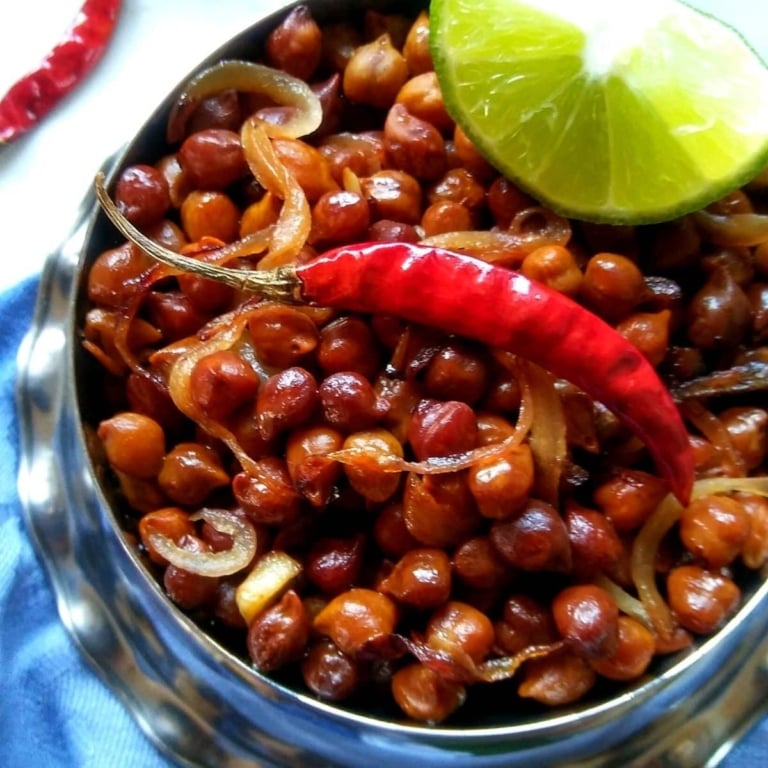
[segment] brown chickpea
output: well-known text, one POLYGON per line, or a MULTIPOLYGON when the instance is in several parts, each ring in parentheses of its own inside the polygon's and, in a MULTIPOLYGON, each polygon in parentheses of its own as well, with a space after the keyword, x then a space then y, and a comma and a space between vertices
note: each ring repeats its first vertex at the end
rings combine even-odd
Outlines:
POLYGON ((419 663, 414 663, 397 670, 392 678, 391 687, 392 695, 397 704, 407 716, 417 721, 436 725, 443 721, 462 705, 466 697, 466 690, 462 684, 448 680, 433 670, 419 663))
POLYGON ((179 208, 183 200, 193 187, 191 179, 179 162, 178 153, 171 153, 161 158, 156 164, 157 168, 165 178, 169 193, 169 197, 170 203, 173 208, 179 208))
POLYGON ((385 33, 373 41, 359 46, 350 58, 344 71, 343 82, 344 95, 352 101, 382 109, 388 109, 393 103, 398 93, 408 78, 408 67, 404 57, 393 45, 389 35, 385 33))
POLYGON ((524 571, 543 571, 568 572, 572 565, 572 552, 567 529, 563 520, 554 507, 542 501, 531 499, 516 518, 494 522, 490 529, 490 539, 498 553, 509 565, 524 571))
POLYGON ((425 238, 449 232, 472 230, 474 226, 472 213, 463 205, 454 201, 442 200, 429 205, 425 210, 422 216, 421 224, 425 238))
POLYGON ((458 546, 453 555, 452 562, 453 572, 460 581, 473 589, 484 590, 496 588, 506 583, 511 575, 511 570, 499 555, 491 543, 488 537, 484 535, 478 535, 468 539, 458 546))
POLYGON ((760 568, 768 559, 768 499, 754 494, 739 494, 738 499, 749 516, 750 521, 749 534, 742 548, 742 560, 747 567, 754 569, 760 568))
POLYGON ((658 366, 665 358, 669 342, 671 313, 668 309, 653 313, 643 312, 633 313, 623 319, 617 326, 618 332, 639 349, 653 366, 658 366))
POLYGON ((569 646, 584 658, 591 659, 610 656, 615 653, 618 645, 618 608, 614 599, 605 589, 593 584, 580 584, 565 588, 556 595, 552 604, 552 611, 556 627, 569 646))
POLYGON ((495 639, 493 625, 486 614, 469 604, 455 600, 450 600, 434 610, 426 626, 424 637, 426 644, 431 648, 446 653, 449 657, 455 654, 467 656, 476 663, 481 663, 491 652, 495 639))
POLYGON ((260 199, 250 204, 242 213, 239 225, 239 236, 243 238, 252 233, 260 231, 273 224, 278 220, 282 205, 282 201, 270 192, 266 191, 260 199))
POLYGON ((444 550, 432 548, 415 548, 404 554, 394 565, 392 569, 384 579, 380 581, 377 588, 400 603, 419 609, 434 608, 446 602, 451 594, 451 562, 444 550))
POLYGON ((95 260, 88 273, 87 291, 89 300, 98 306, 119 308, 130 296, 138 291, 139 282, 137 278, 152 267, 152 260, 145 254, 132 248, 127 243, 115 248, 104 251, 95 260))
POLYGON ((404 104, 397 102, 389 109, 384 125, 384 145, 389 159, 394 166, 422 181, 430 181, 440 177, 446 166, 445 143, 438 129, 427 121, 410 113, 404 104))
POLYGON ((485 356, 475 348, 458 342, 451 342, 441 347, 429 362, 423 376, 423 384, 426 395, 439 400, 464 402, 470 405, 475 405, 486 390, 488 378, 488 364, 485 356))
POLYGON ((220 350, 203 357, 193 366, 189 381, 190 399, 209 417, 218 420, 224 419, 244 404, 254 398, 258 390, 260 381, 258 375, 241 357, 231 350, 220 350))
POLYGON ((153 510, 142 516, 138 525, 139 536, 149 558, 158 565, 168 565, 167 560, 157 552, 151 541, 152 536, 156 534, 164 536, 175 543, 179 542, 181 538, 195 533, 195 527, 189 519, 189 513, 178 507, 165 507, 153 510))
POLYGON ((268 608, 255 618, 248 629, 247 638, 247 649, 256 669, 266 673, 274 671, 301 659, 305 651, 309 638, 310 622, 303 604, 296 592, 290 589, 282 597, 278 603, 268 608))
POLYGON ((325 325, 319 332, 319 342, 316 354, 317 362, 326 376, 341 372, 354 372, 368 379, 374 377, 380 368, 381 358, 380 347, 369 325, 360 318, 353 316, 344 316, 325 325))
POLYGON ((421 218, 422 196, 422 189, 417 179, 404 171, 391 169, 393 170, 382 170, 360 180, 363 193, 370 206, 372 217, 376 219, 388 219, 403 224, 418 224, 421 218))
POLYGON ((408 441, 417 459, 421 461, 429 458, 443 457, 467 452, 475 448, 477 427, 475 414, 470 406, 460 401, 441 401, 426 399, 419 403, 411 419, 408 429, 408 441))
POLYGON ((594 311, 611 320, 618 320, 624 317, 639 304, 645 293, 643 274, 635 263, 627 257, 620 254, 604 252, 593 255, 587 262, 581 287, 580 295, 594 311))
MULTIPOLYGON (((365 499, 372 502, 383 502, 389 500, 400 486, 400 477, 398 472, 386 472, 379 468, 374 460, 364 460, 345 464, 343 469, 351 487, 365 499)), ((402 445, 392 433, 384 429, 370 429, 351 433, 344 441, 342 449, 367 455, 403 457, 402 445)))
POLYGON ((485 190, 482 184, 465 168, 453 168, 446 171, 444 175, 429 188, 427 196, 429 202, 433 203, 443 200, 450 200, 461 204, 471 211, 478 211, 485 204, 485 190))
POLYGON ((269 377, 262 385, 258 393, 255 412, 260 432, 265 440, 271 440, 279 434, 307 423, 314 415, 319 405, 318 385, 312 373, 302 367, 294 366, 282 370, 269 377))
POLYGON ((433 65, 429 42, 429 18, 427 12, 422 10, 413 22, 407 34, 403 47, 403 55, 405 59, 410 73, 415 76, 433 70, 433 65))
POLYGON ((177 443, 165 456, 162 467, 158 475, 158 483, 163 491, 174 503, 189 507, 201 506, 214 490, 228 486, 230 479, 228 474, 222 466, 219 458, 215 451, 205 446, 195 443, 177 443))
POLYGON ((339 186, 332 175, 330 166, 325 158, 319 150, 307 143, 298 139, 274 138, 271 143, 278 158, 302 188, 309 202, 314 204, 324 194, 338 190, 339 186))
POLYGON ((266 59, 270 65, 305 81, 310 79, 319 65, 323 54, 322 32, 308 7, 300 5, 291 10, 285 18, 268 36, 265 47, 266 59))
POLYGON ((296 520, 301 512, 301 498, 294 488, 284 460, 272 455, 256 461, 253 474, 241 472, 232 479, 232 489, 236 500, 251 521, 256 524, 273 525, 285 525, 296 520))
POLYGON ((98 436, 102 443, 109 463, 113 468, 133 477, 145 479, 155 477, 161 469, 166 449, 166 440, 164 430, 155 420, 141 414, 123 411, 101 422, 97 431, 98 436))
POLYGON ((353 588, 333 597, 314 619, 314 627, 317 632, 330 638, 341 651, 353 656, 363 649, 368 642, 380 637, 389 635, 394 631, 397 620, 397 608, 394 602, 387 596, 371 589, 361 588, 353 588))
POLYGON ((505 654, 515 655, 532 646, 541 646, 550 644, 558 640, 558 633, 550 610, 543 604, 526 594, 513 594, 504 602, 501 617, 495 624, 495 642, 505 654))
POLYGON ((720 573, 711 571, 696 565, 681 565, 671 570, 667 577, 667 598, 670 606, 683 628, 697 634, 708 635, 719 629, 737 610, 741 597, 740 589, 732 579, 720 573))
POLYGON ((357 580, 363 567, 364 545, 364 538, 358 535, 351 537, 326 537, 313 542, 305 561, 305 573, 310 582, 326 595, 336 595, 353 587, 357 580))
POLYGON ((337 372, 329 375, 321 382, 318 391, 322 415, 327 424, 343 432, 354 432, 370 429, 379 423, 386 415, 388 408, 387 402, 379 398, 370 381, 357 372, 337 372))
POLYGON ((575 578, 590 579, 602 573, 614 576, 625 555, 624 547, 610 519, 599 512, 571 503, 567 508, 565 520, 573 557, 573 567, 575 578))
POLYGON ((287 439, 285 448, 286 466, 294 488, 315 507, 322 507, 332 498, 336 483, 341 474, 341 467, 338 462, 329 459, 326 455, 342 448, 344 438, 340 432, 324 425, 315 425, 292 430, 287 439))
MULTIPOLYGON (((165 570, 163 577, 164 588, 170 599, 180 607, 186 610, 194 610, 213 603, 215 599, 219 582, 218 578, 203 576, 183 569, 170 564, 165 570)), ((210 551, 210 547, 199 538, 193 535, 185 535, 176 543, 180 548, 197 553, 205 553, 210 551)))
POLYGON ((180 290, 187 298, 192 308, 201 314, 214 314, 226 310, 230 305, 236 292, 232 287, 215 280, 205 278, 188 273, 176 276, 180 290))
POLYGON ((722 568, 730 564, 740 553, 749 536, 750 522, 749 515, 739 501, 725 496, 706 496, 693 500, 682 512, 680 518, 680 537, 683 544, 694 556, 701 559, 712 569, 722 568))
POLYGON ((595 503, 619 533, 627 533, 639 528, 656 508, 667 492, 665 484, 657 476, 638 470, 620 469, 597 488, 594 494, 595 503))
POLYGON ((363 28, 366 39, 377 39, 383 35, 389 35, 392 45, 399 50, 402 48, 411 25, 411 21, 409 17, 403 14, 381 12, 369 7, 364 14, 363 28))
POLYGON ((436 73, 431 70, 411 77, 398 92, 395 103, 403 105, 410 114, 432 125, 443 134, 447 134, 454 130, 454 122, 446 110, 436 73))
POLYGON ((627 681, 636 679, 645 673, 655 653, 655 641, 653 633, 644 625, 635 619, 621 614, 618 618, 618 643, 613 653, 604 657, 590 659, 590 665, 601 676, 612 680, 627 681))
POLYGON ((728 431, 733 448, 738 454, 743 462, 745 471, 750 471, 759 467, 764 461, 768 452, 768 411, 762 408, 743 406, 734 406, 720 413, 718 418, 728 431))
POLYGON ((144 302, 144 308, 151 323, 160 330, 166 343, 182 340, 192 335, 207 319, 207 314, 199 311, 185 294, 179 290, 159 291, 152 290, 146 296, 144 302))
POLYGON ((752 328, 752 334, 757 342, 762 343, 768 341, 768 283, 754 283, 746 288, 746 294, 751 306, 751 311, 753 319, 752 328))
POLYGON ((240 141, 239 133, 221 128, 210 128, 192 134, 185 139, 178 151, 178 162, 185 173, 189 184, 196 190, 221 191, 237 181, 247 173, 248 168, 240 141))
POLYGON ((322 41, 323 59, 333 71, 343 72, 355 49, 363 43, 363 37, 361 31, 356 25, 346 22, 337 22, 324 25, 322 31, 322 41))
POLYGON ((234 241, 239 235, 239 227, 240 211, 229 196, 222 192, 194 190, 188 194, 182 203, 180 212, 182 225, 185 233, 190 240, 196 241, 206 237, 214 237, 224 242, 234 241))
POLYGON ((403 498, 404 519, 408 530, 413 537, 425 546, 442 548, 457 546, 477 531, 482 519, 478 512, 464 476, 459 473, 451 473, 421 477, 411 473, 406 480, 403 498))
POLYGON ((533 456, 528 443, 510 447, 501 454, 480 459, 472 465, 468 471, 468 481, 470 490, 483 517, 500 520, 514 516, 524 507, 533 488, 534 478, 534 467, 533 456))
POLYGON ((587 661, 573 652, 565 650, 526 662, 523 668, 523 679, 518 688, 519 695, 524 698, 529 698, 551 707, 563 706, 578 701, 593 687, 596 681, 596 674, 587 661))
POLYGON ((212 128, 225 129, 232 131, 238 131, 242 122, 242 116, 238 92, 234 89, 226 89, 215 94, 203 98, 189 117, 184 127, 188 136, 198 132, 212 128))
POLYGON ((366 199, 358 192, 339 190, 324 193, 317 201, 312 211, 312 232, 311 239, 316 243, 353 242, 363 237, 370 225, 371 220, 370 207, 366 199))
POLYGON ((421 236, 417 229, 412 225, 394 221, 389 219, 380 219, 372 224, 369 228, 367 235, 368 240, 374 242, 399 242, 416 243, 421 240, 421 236))
POLYGON ((520 190, 514 183, 503 177, 499 177, 490 184, 487 193, 487 204, 496 225, 504 229, 508 228, 515 216, 521 211, 531 206, 533 202, 531 198, 520 190))
POLYGON ((542 283, 560 292, 572 297, 578 294, 583 278, 582 273, 573 255, 569 249, 561 245, 552 244, 540 246, 525 256, 520 268, 521 273, 531 279, 542 283))
POLYGON ((487 446, 502 442, 515 434, 516 430, 516 426, 507 419, 494 413, 482 412, 478 412, 476 417, 477 429, 477 446, 487 446))
POLYGON ((735 281, 729 270, 720 268, 713 271, 706 283, 693 297, 687 308, 687 330, 688 336, 693 345, 706 350, 731 348, 739 344, 752 323, 750 302, 743 290, 735 281))
POLYGON ((145 375, 130 373, 126 380, 126 398, 131 410, 149 417, 155 421, 166 431, 176 431, 183 423, 183 418, 181 414, 175 407, 166 387, 155 378, 150 378, 145 375))
POLYGON ((415 547, 419 546, 419 542, 409 533, 405 520, 403 504, 399 501, 392 501, 384 506, 379 512, 375 520, 373 528, 373 534, 376 544, 383 554, 391 558, 399 558, 415 547))
POLYGON ((115 203, 122 214, 132 223, 141 229, 162 219, 170 207, 170 195, 168 183, 161 171, 149 165, 138 164, 127 167, 120 175, 115 190, 115 203))
POLYGON ((311 319, 298 309, 280 304, 265 304, 259 311, 252 313, 248 323, 248 329, 259 358, 265 365, 277 368, 287 368, 298 365, 308 355, 316 349, 320 338, 319 332, 311 319))
POLYGON ((154 479, 144 479, 129 475, 113 469, 121 495, 129 507, 142 515, 159 508, 166 504, 167 500, 154 479))
POLYGON ((350 172, 360 179, 370 176, 382 170, 386 164, 386 153, 384 148, 383 131, 372 131, 360 133, 347 133, 333 134, 324 138, 317 148, 328 163, 332 175, 340 187, 347 187, 344 183, 350 172))
POLYGON ((457 166, 466 169, 475 178, 482 183, 486 184, 497 178, 498 172, 484 157, 460 125, 456 124, 453 128, 453 155, 458 164, 457 166))
POLYGON ((305 683, 310 690, 321 699, 329 701, 341 701, 351 696, 357 689, 361 681, 361 672, 358 665, 352 657, 342 651, 329 640, 324 639, 311 645, 301 664, 302 675, 305 683))

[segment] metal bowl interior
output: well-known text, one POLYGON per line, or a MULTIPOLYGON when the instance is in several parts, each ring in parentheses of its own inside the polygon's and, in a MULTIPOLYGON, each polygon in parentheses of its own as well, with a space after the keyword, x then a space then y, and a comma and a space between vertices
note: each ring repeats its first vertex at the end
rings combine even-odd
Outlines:
MULTIPOLYGON (((91 262, 105 249, 120 242, 89 194, 73 236, 49 261, 43 278, 36 322, 22 350, 19 401, 24 423, 20 485, 31 529, 47 561, 64 621, 98 671, 124 700, 149 736, 176 758, 190 764, 225 765, 360 766, 370 761, 380 766, 515 766, 537 761, 541 765, 616 765, 665 757, 667 765, 705 765, 754 714, 751 697, 767 649, 760 644, 768 628, 768 588, 759 573, 743 583, 744 606, 722 631, 691 649, 656 663, 645 678, 630 687, 604 685, 572 709, 552 711, 519 703, 510 683, 487 686, 448 725, 432 728, 405 723, 394 707, 379 700, 354 700, 338 707, 318 702, 288 679, 270 679, 256 672, 226 635, 213 635, 173 606, 125 533, 125 513, 107 475, 93 430, 103 416, 99 394, 101 375, 93 359, 82 350, 78 337, 86 307, 84 281, 91 262)), ((111 180, 125 165, 163 155, 165 120, 174 92, 156 110, 132 142, 104 165, 111 180)), ((223 57, 257 58, 265 38, 284 12, 257 21, 200 64, 201 68, 223 57)), ((320 22, 346 18, 372 5, 350 0, 309 0, 308 4, 320 22)), ((379 2, 376 9, 414 11, 413 3, 379 2)))

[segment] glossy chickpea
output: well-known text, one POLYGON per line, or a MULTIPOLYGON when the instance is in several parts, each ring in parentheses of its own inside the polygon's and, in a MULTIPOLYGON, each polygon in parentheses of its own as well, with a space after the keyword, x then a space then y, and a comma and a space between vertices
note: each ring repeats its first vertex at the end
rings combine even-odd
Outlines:
POLYGON ((158 474, 158 484, 169 499, 175 503, 189 507, 201 506, 214 490, 227 486, 230 480, 229 475, 222 466, 219 457, 213 449, 196 443, 179 443, 171 448, 164 458, 162 467, 158 474))
POLYGON ((468 469, 468 481, 470 490, 483 517, 500 520, 514 516, 524 507, 532 491, 534 482, 534 469, 533 456, 528 443, 510 447, 501 454, 480 459, 468 469))
POLYGON ((653 658, 656 648, 654 635, 646 626, 630 616, 620 615, 618 619, 618 641, 615 650, 607 656, 590 659, 590 665, 601 676, 612 680, 627 681, 636 679, 645 673, 653 658))
POLYGON ((187 195, 182 203, 180 212, 182 225, 185 233, 189 239, 195 241, 207 237, 214 237, 224 242, 234 241, 239 235, 239 227, 240 211, 230 197, 223 192, 203 190, 194 190, 187 195))
POLYGON ((490 540, 499 554, 509 565, 524 571, 543 571, 568 572, 572 565, 572 552, 567 529, 563 520, 554 507, 540 500, 531 499, 517 517, 494 522, 490 529, 490 540))
POLYGON ((377 456, 402 458, 403 454, 402 445, 392 433, 382 428, 353 432, 344 439, 343 449, 358 455, 360 459, 344 464, 343 470, 350 485, 363 498, 372 502, 384 502, 390 499, 400 486, 400 473, 383 471, 373 457, 377 456))
POLYGON ((571 503, 567 509, 565 519, 573 557, 573 570, 576 578, 589 579, 601 574, 614 575, 625 555, 624 546, 610 519, 600 512, 571 503))
POLYGON ((422 181, 434 180, 442 174, 446 165, 445 143, 438 129, 431 123, 410 113, 404 104, 397 102, 389 109, 384 125, 384 144, 387 155, 394 166, 422 181))
POLYGON ((309 202, 314 203, 328 192, 338 191, 338 185, 331 173, 331 169, 327 161, 320 151, 306 142, 296 139, 276 138, 271 141, 277 157, 302 188, 309 202))
POLYGON ((750 471, 759 467, 764 461, 768 452, 768 412, 763 408, 748 406, 733 406, 720 413, 718 417, 727 430, 734 449, 742 460, 746 471, 750 471))
POLYGON ((464 453, 473 449, 476 443, 477 424, 474 412, 470 406, 460 401, 442 401, 427 399, 420 402, 411 419, 408 429, 408 441, 417 459, 424 460, 433 457, 442 457, 464 453))
POLYGON ((676 616, 682 627, 696 634, 708 635, 719 629, 737 610, 741 597, 740 589, 731 578, 721 573, 711 571, 696 565, 681 565, 671 570, 667 577, 667 597, 670 607, 676 616))
POLYGON ((238 131, 242 121, 242 116, 238 94, 235 89, 226 89, 215 94, 202 98, 186 122, 185 129, 188 135, 212 128, 220 128, 232 131, 238 131))
POLYGON ((270 65, 303 80, 309 80, 319 66, 323 53, 322 32, 307 6, 296 6, 268 36, 265 47, 266 59, 270 65))
POLYGON ((157 291, 148 292, 144 300, 144 309, 150 322, 162 332, 165 343, 179 341, 190 336, 208 319, 208 315, 197 308, 186 294, 179 290, 157 291))
POLYGON ((395 564, 387 576, 379 583, 378 588, 400 603, 419 609, 434 608, 446 602, 451 594, 451 562, 444 550, 432 548, 415 548, 404 554, 395 564))
POLYGON ((474 178, 486 185, 497 178, 498 172, 484 157, 460 125, 456 124, 453 128, 453 156, 458 163, 458 167, 466 169, 474 178))
POLYGON ((221 191, 241 178, 247 173, 248 168, 238 132, 219 128, 210 128, 192 134, 185 139, 178 151, 178 162, 186 174, 188 183, 196 190, 221 191))
POLYGON ((301 497, 294 488, 284 460, 277 457, 266 457, 257 461, 250 473, 241 472, 232 479, 232 489, 237 502, 251 521, 256 524, 282 526, 297 520, 301 510, 301 497))
POLYGON ((618 643, 618 608, 614 599, 605 589, 593 584, 580 584, 565 588, 556 595, 552 604, 552 614, 559 633, 570 647, 583 657, 589 659, 605 657, 615 653, 618 643))
POLYGON ((533 202, 531 198, 520 190, 514 183, 503 177, 498 177, 490 185, 487 192, 487 205, 496 225, 504 229, 508 228, 515 216, 521 211, 531 206, 533 202))
POLYGON ((518 688, 519 695, 524 698, 529 698, 551 707, 563 706, 578 701, 593 687, 596 681, 596 673, 585 659, 573 652, 567 650, 551 654, 542 658, 529 661, 523 666, 523 678, 518 688))
POLYGON ((328 701, 341 701, 351 696, 358 688, 361 682, 361 672, 357 664, 351 656, 343 652, 329 640, 323 639, 311 645, 301 663, 302 676, 305 683, 310 690, 321 699, 328 701))
POLYGON ((554 244, 541 246, 535 249, 524 258, 520 268, 521 273, 531 279, 542 283, 560 292, 572 297, 578 294, 583 278, 582 273, 571 251, 564 246, 554 244))
POLYGON ((373 41, 359 46, 351 56, 344 71, 343 82, 343 93, 352 101, 382 109, 388 109, 393 103, 398 93, 408 78, 408 66, 404 57, 393 45, 389 35, 385 33, 373 41))
POLYGON ((148 556, 154 563, 164 566, 168 564, 166 559, 158 553, 151 541, 152 535, 162 535, 177 544, 185 536, 194 535, 195 530, 194 524, 190 521, 188 512, 174 506, 157 509, 151 511, 141 517, 138 527, 139 536, 148 556))
POLYGON ((392 676, 391 689, 393 698, 403 712, 412 719, 434 725, 439 724, 460 707, 466 698, 466 690, 462 684, 448 680, 429 668, 419 663, 414 663, 400 669, 392 676))
POLYGON ((393 500, 381 509, 375 519, 373 529, 373 536, 377 546, 385 556, 392 558, 399 558, 415 547, 419 546, 419 542, 408 531, 404 516, 404 508, 402 502, 393 500))
POLYGON ((455 575, 464 584, 474 589, 483 590, 488 590, 496 588, 506 583, 511 575, 511 570, 499 555, 491 543, 488 537, 484 535, 478 535, 468 539, 458 546, 454 552, 452 560, 452 568, 455 575))
POLYGON ((254 398, 258 390, 260 380, 254 369, 232 350, 220 350, 203 357, 194 365, 189 380, 190 398, 205 414, 214 419, 221 420, 227 417, 244 404, 254 398))
POLYGON ((256 402, 255 412, 259 430, 265 440, 271 440, 279 434, 305 424, 312 418, 318 409, 320 401, 315 377, 303 367, 293 366, 272 375, 261 385, 256 402))
POLYGON ((559 638, 551 612, 547 606, 527 594, 513 594, 504 601, 501 615, 494 627, 496 644, 507 654, 515 655, 532 646, 542 646, 551 644, 559 638))
POLYGON ((470 491, 465 477, 460 472, 423 477, 410 473, 405 483, 403 498, 403 512, 406 525, 410 534, 422 544, 429 547, 444 548, 457 546, 474 534, 479 527, 482 520, 470 491))
POLYGON ((428 363, 423 375, 423 387, 427 396, 443 401, 461 401, 474 406, 486 390, 488 378, 488 364, 486 358, 481 352, 467 344, 452 342, 441 347, 428 363))
POLYGON ((397 620, 397 606, 388 596, 370 589, 357 587, 346 591, 336 596, 319 612, 314 621, 314 629, 321 634, 329 637, 341 651, 353 656, 361 650, 368 642, 380 637, 389 635, 394 631, 397 620))
POLYGON ((429 205, 425 210, 422 216, 421 224, 425 238, 449 232, 472 230, 474 225, 472 213, 462 204, 448 200, 442 200, 429 205))
POLYGON ((246 207, 241 216, 239 226, 239 236, 243 238, 253 233, 258 232, 277 222, 282 206, 282 201, 270 192, 267 191, 257 200, 246 207))
POLYGON ((421 238, 419 231, 412 225, 388 219, 380 219, 372 224, 369 228, 367 235, 367 239, 373 242, 398 242, 417 243, 421 238))
POLYGON ((439 607, 432 613, 425 629, 424 640, 430 648, 446 653, 449 657, 455 655, 466 655, 476 663, 482 662, 491 652, 494 642, 494 632, 492 623, 486 614, 469 604, 452 599, 439 607))
POLYGON ((749 516, 750 521, 749 534, 743 546, 741 555, 744 563, 748 568, 759 569, 768 559, 768 499, 754 494, 739 494, 738 499, 749 516))
POLYGON ((386 153, 384 148, 383 131, 368 131, 370 132, 354 133, 345 132, 329 135, 319 144, 318 149, 328 163, 333 177, 340 186, 346 188, 345 177, 349 178, 350 173, 359 179, 370 176, 382 170, 386 164, 386 153))
MULTIPOLYGON (((170 599, 180 607, 186 610, 193 610, 212 604, 215 599, 219 581, 218 578, 205 576, 191 572, 170 564, 165 570, 163 577, 163 584, 166 592, 170 599)), ((196 553, 205 553, 210 552, 210 547, 198 537, 193 535, 185 535, 177 542, 177 546, 188 551, 196 553)))
POLYGON ((368 379, 356 372, 338 372, 329 375, 321 383, 318 390, 321 412, 326 423, 343 432, 355 432, 369 429, 377 425, 386 415, 389 405, 379 397, 368 379))
POLYGON ((104 251, 95 260, 88 273, 87 292, 89 301, 99 306, 120 308, 138 289, 138 278, 152 267, 152 260, 145 254, 138 252, 127 243, 115 248, 104 251))
POLYGON ((354 316, 343 316, 325 325, 319 332, 319 342, 316 354, 317 362, 326 376, 341 372, 354 372, 368 379, 372 379, 378 372, 381 360, 381 350, 369 324, 354 316))
POLYGON ((325 192, 318 200, 312 210, 312 232, 311 239, 317 243, 353 242, 362 238, 370 225, 371 220, 370 207, 366 199, 358 192, 343 190, 325 192))
POLYGON ((155 420, 141 414, 123 411, 101 422, 96 432, 103 445, 109 464, 117 470, 133 477, 145 479, 155 477, 161 469, 166 449, 166 440, 164 430, 155 420))
POLYGON ((168 501, 154 479, 145 479, 125 474, 113 468, 119 490, 126 504, 133 510, 140 514, 144 514, 161 507, 168 501))
POLYGON ((471 211, 479 211, 485 203, 485 190, 482 184, 465 168, 451 168, 428 189, 427 198, 430 204, 443 200, 448 200, 459 203, 471 211))
POLYGON ((406 61, 409 73, 416 75, 433 70, 433 65, 429 43, 429 18, 427 12, 423 11, 418 14, 408 31, 403 47, 403 55, 406 61))
POLYGON ((295 308, 279 304, 266 304, 259 311, 252 313, 248 323, 248 330, 260 359, 265 365, 283 369, 299 365, 304 358, 315 350, 321 337, 315 324, 306 314, 295 308))
POLYGON ((444 135, 453 131, 454 121, 447 112, 440 88, 436 73, 431 70, 411 77, 398 92, 395 103, 403 105, 410 114, 432 125, 444 135))
POLYGON ((310 582, 326 595, 336 595, 353 587, 362 571, 365 541, 361 535, 349 537, 325 537, 313 542, 305 561, 305 573, 310 582))
POLYGON ((751 306, 751 311, 753 319, 752 326, 752 334, 756 341, 762 343, 768 340, 768 283, 754 283, 747 287, 746 294, 751 306))
POLYGON ((272 672, 301 659, 308 643, 310 626, 309 618, 301 600, 295 591, 289 590, 283 596, 278 603, 268 608, 254 619, 248 629, 246 642, 249 655, 256 669, 262 672, 272 672))
POLYGON ((404 171, 386 168, 360 180, 363 194, 368 201, 373 219, 385 219, 397 222, 402 225, 418 224, 421 218, 422 198, 422 190, 418 180, 404 171))
POLYGON ((120 174, 115 191, 115 203, 122 214, 132 223, 141 228, 154 224, 162 219, 170 207, 170 195, 168 183, 162 172, 150 165, 137 164, 128 167, 120 174))
POLYGON ((331 453, 340 450, 343 446, 344 437, 340 432, 325 425, 312 425, 290 431, 287 439, 285 449, 286 466, 294 488, 315 507, 321 507, 328 503, 334 493, 336 484, 341 474, 340 464, 326 457, 331 453))
POLYGON ((180 290, 187 298, 192 308, 202 314, 215 314, 224 310, 231 305, 235 292, 232 287, 217 281, 201 277, 190 273, 177 275, 177 280, 180 290))
POLYGON ((680 518, 680 538, 686 549, 713 569, 721 568, 730 564, 740 553, 749 536, 750 522, 749 515, 740 502, 727 496, 706 496, 693 500, 682 512, 680 518))
POLYGON ((668 491, 662 480, 654 475, 639 470, 619 469, 595 490, 594 499, 597 506, 610 521, 618 532, 627 533, 639 528, 656 508, 668 491))
POLYGON ((630 259, 620 254, 604 252, 595 254, 587 262, 581 287, 580 296, 594 311, 611 320, 619 320, 635 308, 643 298, 645 290, 643 275, 637 265, 630 259))
POLYGON ((618 332, 639 349, 653 366, 657 366, 665 359, 669 342, 671 314, 670 310, 663 310, 659 312, 635 312, 624 318, 617 326, 618 332))
POLYGON ((349 22, 333 22, 322 26, 322 39, 323 59, 333 71, 343 72, 354 51, 363 43, 363 35, 357 25, 349 22))

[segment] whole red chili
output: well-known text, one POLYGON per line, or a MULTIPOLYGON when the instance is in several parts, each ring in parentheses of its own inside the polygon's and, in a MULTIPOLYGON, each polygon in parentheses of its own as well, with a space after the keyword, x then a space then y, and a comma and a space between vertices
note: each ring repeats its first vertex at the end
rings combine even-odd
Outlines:
POLYGON ((27 74, 13 84, 0 102, 0 144, 9 142, 30 130, 66 95, 87 75, 103 55, 118 19, 121 0, 85 0, 74 20, 60 42, 55 45, 35 70, 27 74))
POLYGON ((562 294, 506 268, 443 249, 404 242, 376 242, 335 248, 300 266, 288 266, 269 271, 248 271, 216 266, 169 251, 142 234, 121 215, 103 187, 103 174, 98 174, 95 188, 102 207, 121 233, 159 261, 182 271, 194 272, 273 299, 296 301, 348 311, 389 314, 507 350, 543 367, 559 378, 568 380, 611 410, 642 439, 673 493, 687 505, 694 481, 694 461, 687 431, 669 391, 641 352, 601 318, 562 294))

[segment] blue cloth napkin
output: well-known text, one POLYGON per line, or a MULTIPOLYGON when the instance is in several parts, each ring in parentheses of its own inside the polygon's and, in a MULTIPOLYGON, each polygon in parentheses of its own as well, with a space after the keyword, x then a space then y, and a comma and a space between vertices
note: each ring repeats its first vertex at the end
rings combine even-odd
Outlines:
MULTIPOLYGON (((51 768, 158 768, 172 765, 148 740, 124 708, 85 662, 59 619, 51 586, 34 550, 23 519, 16 487, 19 433, 14 399, 17 348, 32 319, 38 281, 33 278, 0 295, 0 421, 5 438, 0 444, 0 681, 0 767, 13 768, 42 765, 51 768)), ((764 768, 768 763, 768 720, 763 720, 722 764, 723 768, 764 768)))

